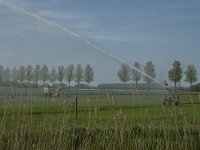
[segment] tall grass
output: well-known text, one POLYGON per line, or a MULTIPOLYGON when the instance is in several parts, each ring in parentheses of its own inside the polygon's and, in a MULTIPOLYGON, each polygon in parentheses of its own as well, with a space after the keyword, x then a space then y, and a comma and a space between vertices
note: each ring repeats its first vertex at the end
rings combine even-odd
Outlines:
MULTIPOLYGON (((199 115, 198 115, 200 106, 195 104, 189 105, 183 104, 177 107, 175 106, 162 106, 159 104, 142 104, 144 96, 133 95, 131 97, 124 95, 123 100, 121 95, 107 94, 103 95, 82 96, 79 100, 79 105, 78 118, 75 117, 75 110, 73 104, 74 97, 67 97, 61 98, 59 104, 49 103, 49 98, 37 96, 31 98, 31 104, 24 102, 28 100, 26 96, 21 96, 19 100, 24 104, 19 107, 11 106, 16 104, 10 100, 10 104, 7 102, 4 106, 0 108, 0 149, 12 149, 16 150, 39 149, 105 149, 150 149, 154 150, 159 149, 200 149, 199 115), (126 101, 120 103, 118 99, 126 101), (37 104, 40 101, 41 106, 37 104), (136 104, 135 101, 141 102, 136 104), (129 104, 127 103, 130 98, 129 104)), ((151 99, 149 95, 144 97, 147 97, 151 99)))

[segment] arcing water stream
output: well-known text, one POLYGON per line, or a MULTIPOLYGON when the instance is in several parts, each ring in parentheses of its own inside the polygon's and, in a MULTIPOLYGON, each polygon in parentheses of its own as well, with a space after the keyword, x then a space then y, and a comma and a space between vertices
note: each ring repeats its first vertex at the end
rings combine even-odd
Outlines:
POLYGON ((25 15, 29 16, 36 20, 43 23, 52 28, 54 28, 58 29, 67 35, 69 35, 75 38, 80 41, 84 42, 84 43, 97 51, 98 51, 107 56, 108 56, 113 59, 121 63, 125 63, 126 64, 135 70, 146 76, 155 82, 160 84, 163 88, 164 87, 162 83, 159 81, 158 81, 142 71, 132 65, 128 63, 124 60, 103 49, 95 44, 89 41, 83 37, 67 28, 60 25, 55 22, 51 21, 40 16, 31 12, 25 10, 16 6, 6 2, 2 0, 0 0, 0 4, 1 4, 6 7, 15 11, 20 12, 25 15))

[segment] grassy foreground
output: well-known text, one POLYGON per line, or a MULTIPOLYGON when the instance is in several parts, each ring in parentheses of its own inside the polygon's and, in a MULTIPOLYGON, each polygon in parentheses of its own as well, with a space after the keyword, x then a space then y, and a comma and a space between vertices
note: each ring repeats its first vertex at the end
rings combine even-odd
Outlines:
POLYGON ((76 119, 75 114, 75 97, 71 96, 61 97, 58 104, 52 101, 52 99, 47 97, 37 96, 29 97, 23 96, 13 99, 5 99, 1 98, 0 115, 0 149, 74 149, 154 149, 200 149, 200 120, 199 116, 200 110, 200 105, 191 103, 192 100, 199 98, 196 96, 183 95, 180 100, 185 101, 178 106, 171 105, 169 106, 162 106, 159 100, 160 95, 118 95, 100 94, 98 95, 92 95, 88 96, 84 95, 79 95, 78 104, 78 115, 76 119))

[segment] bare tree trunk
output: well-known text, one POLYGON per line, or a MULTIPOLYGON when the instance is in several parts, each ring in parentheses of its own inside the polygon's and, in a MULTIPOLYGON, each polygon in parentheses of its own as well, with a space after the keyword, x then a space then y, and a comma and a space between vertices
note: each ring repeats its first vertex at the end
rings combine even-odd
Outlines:
POLYGON ((78 91, 79 89, 79 81, 78 83, 78 91))
POLYGON ((192 84, 193 84, 191 80, 190 85, 191 83, 190 90, 192 93, 192 84))
POLYGON ((126 90, 126 82, 124 82, 124 90, 126 90))
POLYGON ((69 92, 70 90, 70 81, 68 82, 69 84, 69 92))
POLYGON ((174 83, 174 87, 175 93, 177 91, 176 88, 176 80, 174 83))
POLYGON ((138 83, 137 82, 139 81, 136 80, 135 90, 137 90, 137 85, 138 83))

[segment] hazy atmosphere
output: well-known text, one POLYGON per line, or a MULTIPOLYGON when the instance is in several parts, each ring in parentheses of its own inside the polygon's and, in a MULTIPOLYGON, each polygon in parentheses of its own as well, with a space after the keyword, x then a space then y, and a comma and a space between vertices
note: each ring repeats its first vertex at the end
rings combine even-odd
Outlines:
POLYGON ((0 150, 113 150, 200 150, 200 43, 200 0, 81 0, 0 0, 0 150))
POLYGON ((200 53, 199 46, 200 32, 199 28, 200 24, 200 2, 195 0, 190 1, 186 0, 179 1, 173 0, 163 1, 155 0, 151 1, 145 0, 138 0, 134 1, 130 0, 122 1, 118 0, 100 1, 86 0, 82 2, 63 0, 0 0, 0 65, 12 67, 23 65, 47 64, 49 67, 61 65, 67 66, 69 64, 81 64, 84 66, 88 64, 94 67, 95 75, 95 82, 92 84, 105 83, 111 83, 120 82, 117 76, 121 63, 118 58, 130 64, 132 64, 137 61, 141 64, 142 69, 147 61, 152 61, 155 66, 158 81, 167 80, 167 74, 175 58, 181 62, 184 71, 189 64, 195 64, 198 73, 200 70, 200 53))

